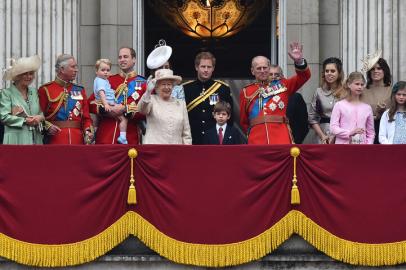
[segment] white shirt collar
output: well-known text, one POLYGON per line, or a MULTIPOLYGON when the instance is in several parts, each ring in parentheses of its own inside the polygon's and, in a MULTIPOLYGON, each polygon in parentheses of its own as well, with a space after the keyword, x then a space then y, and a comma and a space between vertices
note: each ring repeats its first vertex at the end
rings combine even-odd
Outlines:
POLYGON ((227 123, 225 123, 225 124, 221 126, 217 124, 216 123, 217 135, 219 132, 219 128, 222 127, 223 131, 222 129, 223 135, 223 137, 227 126, 227 123))

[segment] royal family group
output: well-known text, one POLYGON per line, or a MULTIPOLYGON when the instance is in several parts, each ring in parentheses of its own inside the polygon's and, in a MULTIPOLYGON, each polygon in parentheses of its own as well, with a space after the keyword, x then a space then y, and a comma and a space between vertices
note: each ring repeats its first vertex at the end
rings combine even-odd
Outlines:
POLYGON ((56 59, 54 80, 36 88, 31 87, 41 63, 40 56, 23 57, 12 61, 4 71, 3 80, 10 81, 9 87, 0 91, 0 141, 4 144, 22 145, 27 144, 183 144, 187 145, 282 144, 302 143, 309 128, 314 129, 319 144, 406 144, 406 81, 392 82, 390 67, 379 51, 364 58, 361 72, 356 71, 344 76, 342 61, 334 56, 323 61, 320 87, 315 90, 311 103, 307 106, 300 94, 296 93, 312 76, 303 54, 303 46, 298 43, 291 43, 288 54, 295 65, 295 75, 287 78, 280 67, 271 63, 270 59, 264 56, 255 56, 251 63, 251 72, 256 81, 242 88, 238 97, 233 97, 228 84, 212 78, 216 63, 215 55, 207 51, 198 53, 195 58, 196 79, 182 83, 182 77, 173 73, 170 61, 173 49, 168 45, 157 46, 148 57, 147 64, 152 73, 147 79, 135 72, 136 54, 133 48, 122 47, 118 53, 119 74, 111 75, 112 62, 108 59, 99 59, 95 64, 95 76, 92 95, 87 96, 84 87, 74 83, 78 72, 77 60, 72 55, 62 54, 56 59), (239 102, 239 115, 234 115, 234 102, 239 102), (240 129, 232 124, 239 120, 240 129))

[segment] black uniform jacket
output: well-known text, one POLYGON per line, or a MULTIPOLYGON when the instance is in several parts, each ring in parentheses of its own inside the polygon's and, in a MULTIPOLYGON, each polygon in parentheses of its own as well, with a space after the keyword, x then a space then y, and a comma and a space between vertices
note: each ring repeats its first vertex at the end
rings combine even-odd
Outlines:
MULTIPOLYGON (((231 107, 233 107, 233 102, 229 86, 223 82, 211 79, 205 82, 202 82, 198 80, 187 82, 183 84, 185 95, 185 100, 188 107, 188 114, 192 137, 192 144, 203 144, 203 136, 207 130, 215 126, 216 123, 212 115, 214 103, 213 102, 218 97, 218 101, 225 101, 230 103, 231 107), (214 85, 215 91, 210 91, 214 85), (209 103, 212 99, 212 104, 209 103)), ((228 123, 233 123, 232 115, 228 123)))

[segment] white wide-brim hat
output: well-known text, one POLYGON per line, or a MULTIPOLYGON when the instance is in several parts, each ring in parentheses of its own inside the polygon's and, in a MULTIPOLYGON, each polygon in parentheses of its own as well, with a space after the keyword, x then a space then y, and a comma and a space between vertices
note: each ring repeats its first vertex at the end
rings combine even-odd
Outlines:
POLYGON ((33 55, 35 56, 20 58, 16 60, 12 60, 11 66, 5 70, 4 77, 3 75, 3 80, 14 80, 18 75, 23 74, 27 72, 33 71, 36 72, 39 68, 41 64, 41 60, 39 56, 37 55, 33 55))
POLYGON ((165 41, 160 39, 159 44, 156 45, 154 50, 148 55, 147 60, 147 67, 150 69, 156 69, 162 66, 170 59, 172 52, 172 48, 169 46, 167 46, 165 41))
POLYGON ((369 54, 361 60, 362 62, 362 66, 361 71, 366 73, 367 72, 373 68, 373 67, 378 61, 381 58, 382 54, 382 50, 378 49, 375 53, 371 54, 369 54))
POLYGON ((155 72, 155 79, 157 82, 161 80, 171 80, 175 81, 175 84, 179 84, 182 80, 182 78, 181 76, 173 75, 173 71, 170 69, 160 69, 155 72))

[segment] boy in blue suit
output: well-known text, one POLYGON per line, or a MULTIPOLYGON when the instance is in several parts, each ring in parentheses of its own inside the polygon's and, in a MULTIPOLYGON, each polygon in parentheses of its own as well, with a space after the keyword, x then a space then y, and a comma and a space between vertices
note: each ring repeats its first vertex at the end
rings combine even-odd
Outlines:
POLYGON ((216 121, 216 125, 212 128, 206 131, 203 138, 203 144, 216 145, 225 145, 242 144, 241 136, 238 131, 234 126, 227 123, 231 116, 231 106, 228 102, 220 101, 215 104, 213 111, 213 116, 216 121))

